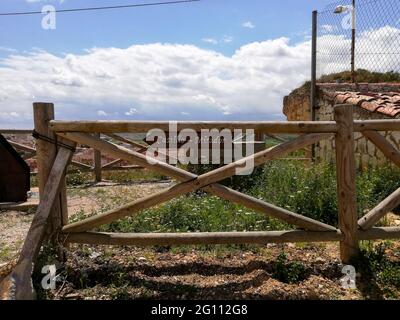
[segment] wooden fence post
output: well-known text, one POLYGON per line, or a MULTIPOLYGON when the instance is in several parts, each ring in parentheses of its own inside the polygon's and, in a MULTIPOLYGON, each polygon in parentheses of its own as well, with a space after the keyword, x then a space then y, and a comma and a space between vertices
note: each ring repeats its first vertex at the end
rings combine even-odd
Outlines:
POLYGON ((350 263, 351 259, 357 255, 359 249, 358 238, 358 224, 356 192, 356 167, 354 154, 355 150, 354 148, 353 113, 353 106, 349 105, 337 105, 334 110, 334 116, 338 126, 338 132, 335 139, 336 147, 337 188, 339 216, 339 227, 344 236, 344 240, 340 242, 340 255, 343 263, 350 263))
MULTIPOLYGON (((44 196, 44 189, 57 154, 57 145, 42 139, 37 139, 36 144, 37 156, 39 195, 41 201, 44 196)), ((49 218, 48 229, 46 233, 46 238, 56 245, 56 239, 54 237, 61 228, 68 223, 68 218, 65 174, 60 187, 60 193, 58 197, 59 198, 54 205, 53 210, 49 218)), ((49 121, 54 120, 54 105, 51 103, 33 103, 34 125, 34 130, 40 135, 55 140, 56 136, 54 132, 49 129, 49 121)))
MULTIPOLYGON (((101 182, 102 180, 102 170, 101 155, 101 151, 100 151, 96 149, 94 151, 94 168, 95 178, 95 182, 101 182)), ((97 138, 100 138, 100 133, 96 133, 93 135, 97 138)))

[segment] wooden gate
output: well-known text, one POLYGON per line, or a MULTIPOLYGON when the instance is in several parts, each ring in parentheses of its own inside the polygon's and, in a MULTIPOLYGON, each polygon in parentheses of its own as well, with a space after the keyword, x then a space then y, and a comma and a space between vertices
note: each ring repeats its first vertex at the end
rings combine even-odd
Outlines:
POLYGON ((348 105, 339 105, 335 107, 335 121, 317 122, 177 122, 178 131, 189 128, 198 132, 202 129, 251 129, 268 134, 291 133, 300 134, 299 138, 259 152, 246 158, 199 176, 160 161, 154 160, 150 163, 144 154, 101 140, 92 134, 95 133, 113 136, 117 133, 143 133, 155 128, 168 131, 169 122, 103 121, 53 121, 53 104, 34 104, 35 130, 47 139, 39 139, 37 143, 37 155, 39 170, 40 204, 22 250, 19 264, 23 265, 24 261, 34 261, 41 245, 41 240, 45 234, 56 243, 83 243, 90 244, 150 246, 157 245, 222 244, 258 244, 292 242, 340 242, 340 255, 343 263, 348 263, 358 252, 360 240, 391 239, 400 237, 400 227, 373 227, 382 217, 400 204, 400 188, 358 221, 356 195, 356 168, 354 154, 354 132, 361 132, 370 140, 391 160, 400 167, 400 152, 378 132, 383 131, 400 131, 400 120, 353 121, 352 107, 348 105), (271 160, 277 159, 299 149, 306 147, 335 136, 336 152, 338 211, 339 224, 338 228, 270 204, 222 185, 219 182, 236 174, 236 169, 242 167, 245 161, 251 158, 256 166, 260 166, 271 160), (68 223, 68 216, 65 177, 66 169, 70 162, 76 144, 82 144, 101 151, 103 153, 176 179, 178 183, 168 189, 101 214, 73 223, 68 223), (100 226, 128 216, 133 216, 144 210, 199 189, 228 201, 236 203, 297 227, 293 230, 268 232, 255 232, 140 234, 101 233, 92 231, 100 226))

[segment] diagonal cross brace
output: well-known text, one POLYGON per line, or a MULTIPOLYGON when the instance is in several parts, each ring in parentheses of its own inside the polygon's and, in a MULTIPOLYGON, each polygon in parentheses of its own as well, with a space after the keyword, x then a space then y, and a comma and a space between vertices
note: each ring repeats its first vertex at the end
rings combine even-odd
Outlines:
POLYGON ((59 133, 59 135, 70 140, 90 146, 109 154, 173 177, 183 182, 168 189, 148 197, 130 203, 117 209, 106 212, 66 226, 62 230, 68 233, 86 231, 124 217, 129 216, 151 207, 170 200, 183 194, 189 193, 202 188, 207 192, 218 196, 229 201, 238 203, 289 223, 311 231, 337 231, 334 227, 266 203, 258 199, 248 196, 216 183, 234 175, 237 168, 241 168, 245 162, 251 157, 256 167, 268 161, 275 159, 283 154, 287 154, 305 146, 318 142, 322 139, 329 138, 332 134, 311 134, 302 136, 297 139, 258 153, 249 157, 210 172, 200 176, 193 174, 160 161, 154 160, 153 164, 149 163, 147 157, 134 151, 101 140, 85 134, 77 133, 59 133))

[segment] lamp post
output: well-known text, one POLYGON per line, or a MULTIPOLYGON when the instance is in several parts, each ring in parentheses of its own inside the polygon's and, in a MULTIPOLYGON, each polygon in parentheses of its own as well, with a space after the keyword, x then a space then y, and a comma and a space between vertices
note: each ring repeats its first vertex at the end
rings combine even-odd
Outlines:
POLYGON ((336 8, 334 12, 334 13, 339 14, 345 13, 347 12, 351 12, 351 20, 352 34, 351 55, 351 72, 352 82, 354 83, 356 82, 355 69, 355 53, 356 31, 356 0, 352 0, 352 5, 347 6, 341 5, 337 7, 336 8))

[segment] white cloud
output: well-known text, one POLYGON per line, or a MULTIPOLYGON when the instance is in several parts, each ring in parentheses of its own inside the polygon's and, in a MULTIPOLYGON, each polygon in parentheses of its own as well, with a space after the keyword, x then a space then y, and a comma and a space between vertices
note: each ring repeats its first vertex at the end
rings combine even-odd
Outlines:
POLYGON ((218 40, 217 40, 213 38, 203 38, 202 41, 207 43, 214 44, 214 45, 218 44, 218 40))
POLYGON ((224 43, 229 43, 233 42, 234 38, 231 36, 224 36, 222 40, 224 43))
POLYGON ((9 47, 0 46, 0 51, 11 53, 14 53, 19 52, 17 50, 9 47))
MULTIPOLYGON (((34 96, 36 100, 50 101, 56 103, 57 118, 78 119, 92 119, 105 116, 97 111, 103 111, 110 116, 117 112, 125 118, 133 117, 147 119, 177 119, 184 112, 189 113, 192 119, 225 119, 226 115, 249 119, 269 119, 272 114, 280 114, 283 96, 307 79, 309 75, 309 61, 310 45, 308 41, 291 46, 287 38, 251 43, 240 48, 230 58, 214 51, 202 49, 191 45, 161 44, 135 45, 125 49, 113 48, 94 48, 81 55, 69 54, 62 56, 57 56, 44 51, 36 50, 29 54, 12 55, 0 61, 0 110, 30 112, 34 96)), ((2 117, 0 121, 4 124, 6 119, 2 117)))
POLYGON ((336 30, 337 30, 337 26, 333 25, 325 24, 321 26, 322 32, 325 33, 331 33, 336 30))
MULTIPOLYGON (((387 53, 398 52, 398 42, 400 38, 400 29, 389 26, 385 26, 378 29, 364 31, 358 34, 357 40, 356 63, 356 67, 373 71, 381 72, 394 71, 400 72, 399 62, 395 63, 393 54, 364 54, 367 53, 387 53)), ((338 72, 350 69, 350 61, 351 39, 342 35, 328 34, 318 38, 319 69, 318 72, 320 75, 334 72, 338 72), (348 57, 342 55, 348 52, 348 57)))
POLYGON ((252 29, 256 28, 255 27, 255 26, 251 21, 247 21, 247 22, 242 23, 242 27, 252 29))
POLYGON ((139 112, 136 108, 130 108, 128 112, 127 112, 124 114, 128 116, 132 116, 140 113, 139 112))
MULTIPOLYGON (((18 120, 30 128, 32 121, 31 102, 42 100, 56 103, 57 119, 93 119, 106 117, 99 110, 111 117, 125 119, 163 119, 176 120, 183 116, 195 120, 225 120, 230 119, 259 120, 282 119, 282 98, 310 77, 310 41, 305 41, 292 45, 287 37, 273 40, 250 43, 241 47, 230 57, 211 50, 202 49, 192 45, 160 44, 135 45, 124 49, 116 48, 93 48, 80 55, 72 54, 57 56, 37 49, 29 54, 13 54, 0 61, 0 128, 17 122, 10 112, 16 112, 21 116, 18 120)), ((400 29, 386 27, 359 34, 358 44, 360 52, 373 48, 375 53, 384 50, 393 51, 400 36, 400 29)), ((349 47, 350 39, 340 36, 328 34, 319 38, 319 44, 331 43, 329 54, 341 53, 349 47)), ((358 56, 359 67, 387 70, 390 57, 374 56, 362 62, 358 56)), ((349 68, 345 59, 335 62, 322 51, 320 57, 322 66, 339 70, 349 68)))
POLYGON ((105 111, 101 110, 98 110, 97 115, 99 116, 106 117, 108 115, 105 111))

